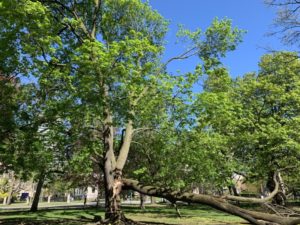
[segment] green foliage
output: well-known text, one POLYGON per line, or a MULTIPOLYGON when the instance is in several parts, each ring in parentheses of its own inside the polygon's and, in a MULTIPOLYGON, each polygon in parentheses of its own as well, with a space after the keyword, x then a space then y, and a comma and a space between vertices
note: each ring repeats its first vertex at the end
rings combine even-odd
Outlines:
POLYGON ((0 198, 4 198, 8 196, 9 186, 9 182, 7 178, 1 178, 0 181, 0 198))
POLYGON ((1 32, 0 39, 0 47, 9 39, 9 49, 0 48, 0 55, 9 56, 0 65, 7 71, 23 76, 35 77, 36 83, 23 86, 22 104, 17 114, 19 130, 15 143, 12 163, 22 174, 46 173, 49 179, 59 179, 50 173, 57 170, 65 172, 63 179, 75 180, 77 184, 90 181, 87 177, 91 174, 97 174, 93 179, 101 179, 99 168, 103 167, 103 124, 108 111, 113 117, 112 125, 115 131, 114 149, 117 154, 122 141, 121 131, 129 119, 133 121, 134 130, 128 168, 126 173, 142 180, 185 189, 195 182, 213 182, 221 185, 226 182, 232 170, 234 161, 231 154, 230 147, 233 136, 236 103, 231 101, 233 83, 228 73, 221 63, 221 59, 229 51, 233 51, 241 41, 243 31, 233 27, 229 19, 215 19, 205 32, 198 30, 194 32, 181 28, 177 34, 191 45, 183 57, 198 56, 199 62, 194 71, 174 76, 166 72, 167 63, 163 65, 161 57, 164 49, 164 37, 167 30, 167 22, 145 2, 138 0, 104 0, 98 7, 94 1, 79 1, 72 4, 68 0, 54 1, 13 0, 1 2, 0 9, 1 32), (200 78, 205 79, 204 92, 197 97, 192 91, 200 78), (220 160, 227 162, 221 165, 220 160))
MULTIPOLYGON (((205 143, 205 147, 211 154, 215 153, 218 158, 215 162, 222 162, 223 169, 218 167, 217 163, 209 171, 216 169, 217 174, 221 175, 220 170, 230 176, 230 171, 240 171, 246 173, 251 177, 264 177, 274 170, 283 169, 289 169, 289 171, 297 171, 299 159, 299 140, 297 134, 298 130, 299 104, 299 60, 295 53, 283 52, 263 56, 260 63, 260 69, 258 74, 247 74, 233 82, 229 77, 227 72, 221 68, 215 69, 214 72, 210 73, 205 81, 205 87, 204 92, 198 95, 194 110, 196 112, 198 123, 195 134, 197 134, 192 140, 196 140, 195 146, 201 146, 201 143, 205 143), (290 165, 295 165, 290 168, 290 165)), ((212 155, 208 159, 213 159, 212 155)))
POLYGON ((284 52, 280 52, 272 55, 265 55, 260 62, 260 70, 257 76, 253 75, 247 75, 242 79, 237 81, 238 84, 236 97, 240 99, 240 103, 243 111, 240 116, 239 123, 236 127, 242 135, 239 142, 244 143, 240 140, 245 140, 244 147, 240 148, 239 154, 251 161, 252 165, 256 165, 256 170, 266 171, 284 168, 290 165, 297 165, 299 160, 299 140, 296 134, 298 129, 299 105, 299 78, 298 73, 300 64, 298 58, 294 53, 284 52))
POLYGON ((185 29, 181 25, 177 36, 185 41, 190 44, 190 49, 196 48, 197 49, 196 53, 203 62, 203 66, 205 70, 209 72, 213 68, 221 65, 220 58, 225 56, 228 51, 233 51, 236 47, 242 40, 242 35, 246 32, 237 28, 233 28, 231 20, 225 19, 220 20, 217 18, 215 18, 210 26, 206 30, 204 33, 199 29, 193 32, 189 30, 185 29))

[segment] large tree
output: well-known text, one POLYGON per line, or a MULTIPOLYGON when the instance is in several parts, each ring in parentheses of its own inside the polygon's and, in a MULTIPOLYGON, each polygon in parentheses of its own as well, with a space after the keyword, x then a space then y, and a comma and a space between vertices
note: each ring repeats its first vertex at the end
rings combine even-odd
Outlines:
POLYGON ((94 143, 98 146, 93 157, 104 174, 106 209, 106 218, 111 222, 120 223, 125 220, 120 208, 120 192, 123 185, 146 194, 162 196, 176 200, 192 201, 207 204, 242 217, 256 224, 263 224, 256 220, 262 218, 268 221, 282 221, 286 224, 295 224, 295 220, 289 219, 283 220, 279 218, 245 211, 231 205, 222 200, 207 196, 194 198, 190 195, 181 195, 176 192, 169 192, 162 188, 163 193, 150 188, 143 189, 137 183, 123 179, 123 171, 135 132, 149 125, 154 116, 163 116, 167 124, 171 117, 178 124, 187 101, 185 89, 190 89, 197 80, 202 68, 207 73, 221 65, 220 59, 228 51, 234 50, 241 39, 241 31, 232 27, 229 20, 214 20, 211 26, 203 33, 199 30, 192 32, 182 29, 180 35, 186 37, 191 45, 187 51, 162 64, 160 56, 163 50, 163 40, 167 24, 163 18, 146 3, 138 0, 96 0, 92 1, 56 0, 14 0, 0 2, 0 20, 4 27, 0 36, 8 38, 14 43, 12 52, 20 54, 13 62, 20 68, 19 75, 35 76, 42 88, 42 99, 41 106, 45 106, 48 118, 55 118, 73 133, 83 135, 80 124, 98 132, 92 138, 99 137, 94 143), (184 76, 170 76, 165 70, 167 65, 173 61, 190 57, 196 54, 201 60, 195 71, 184 76), (177 109, 173 118, 173 108, 177 109))

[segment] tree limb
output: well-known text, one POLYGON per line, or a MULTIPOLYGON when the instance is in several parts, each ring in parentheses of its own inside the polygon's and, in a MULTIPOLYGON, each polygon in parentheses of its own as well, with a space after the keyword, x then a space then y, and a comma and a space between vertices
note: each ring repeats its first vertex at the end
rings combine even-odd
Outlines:
POLYGON ((253 224, 259 224, 257 225, 267 224, 263 221, 271 222, 283 225, 295 225, 300 223, 300 218, 285 218, 270 214, 246 210, 236 206, 229 203, 224 199, 211 196, 207 195, 184 192, 174 191, 170 189, 166 188, 160 188, 153 186, 144 185, 135 180, 127 179, 123 179, 124 189, 130 189, 146 195, 160 197, 168 199, 174 201, 181 201, 191 203, 198 203, 207 205, 220 210, 240 217, 248 221, 253 224))
POLYGON ((127 123, 125 133, 125 137, 124 135, 123 141, 118 158, 116 164, 116 169, 122 171, 123 168, 126 162, 128 154, 129 151, 132 138, 133 130, 133 121, 130 119, 127 123))
POLYGON ((275 173, 273 178, 275 183, 275 189, 273 191, 268 197, 264 198, 251 198, 238 196, 228 195, 221 197, 227 200, 240 201, 240 202, 257 203, 264 203, 273 199, 278 192, 279 190, 279 182, 277 180, 278 172, 275 173))

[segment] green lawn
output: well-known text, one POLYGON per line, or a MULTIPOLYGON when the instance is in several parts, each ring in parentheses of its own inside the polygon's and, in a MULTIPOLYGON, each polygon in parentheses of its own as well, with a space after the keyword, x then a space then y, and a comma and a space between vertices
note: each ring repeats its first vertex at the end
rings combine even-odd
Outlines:
MULTIPOLYGON (((183 218, 178 218, 173 207, 162 205, 157 205, 155 206, 147 206, 145 211, 133 206, 129 206, 123 207, 126 216, 131 219, 137 221, 152 224, 161 224, 173 225, 175 224, 190 225, 215 224, 213 225, 236 224, 245 224, 246 222, 239 218, 234 216, 228 215, 205 206, 180 206, 180 210, 183 218)), ((99 209, 95 208, 88 208, 84 209, 42 210, 36 213, 32 213, 21 211, 8 211, 0 210, 0 225, 5 224, 10 225, 14 224, 29 225, 33 225, 37 224, 42 225, 46 225, 63 224, 68 225, 75 224, 73 225, 82 224, 92 224, 92 220, 95 215, 99 215, 103 217, 104 213, 102 208, 99 209)))

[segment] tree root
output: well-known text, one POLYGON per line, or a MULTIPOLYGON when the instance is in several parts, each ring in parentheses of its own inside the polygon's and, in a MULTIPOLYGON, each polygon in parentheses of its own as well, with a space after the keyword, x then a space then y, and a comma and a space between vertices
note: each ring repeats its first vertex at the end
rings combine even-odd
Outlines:
POLYGON ((131 220, 131 219, 126 218, 124 214, 121 212, 117 213, 119 214, 113 215, 109 218, 104 220, 103 221, 101 217, 94 218, 94 222, 96 219, 98 220, 96 224, 99 225, 146 225, 146 224, 131 220))

